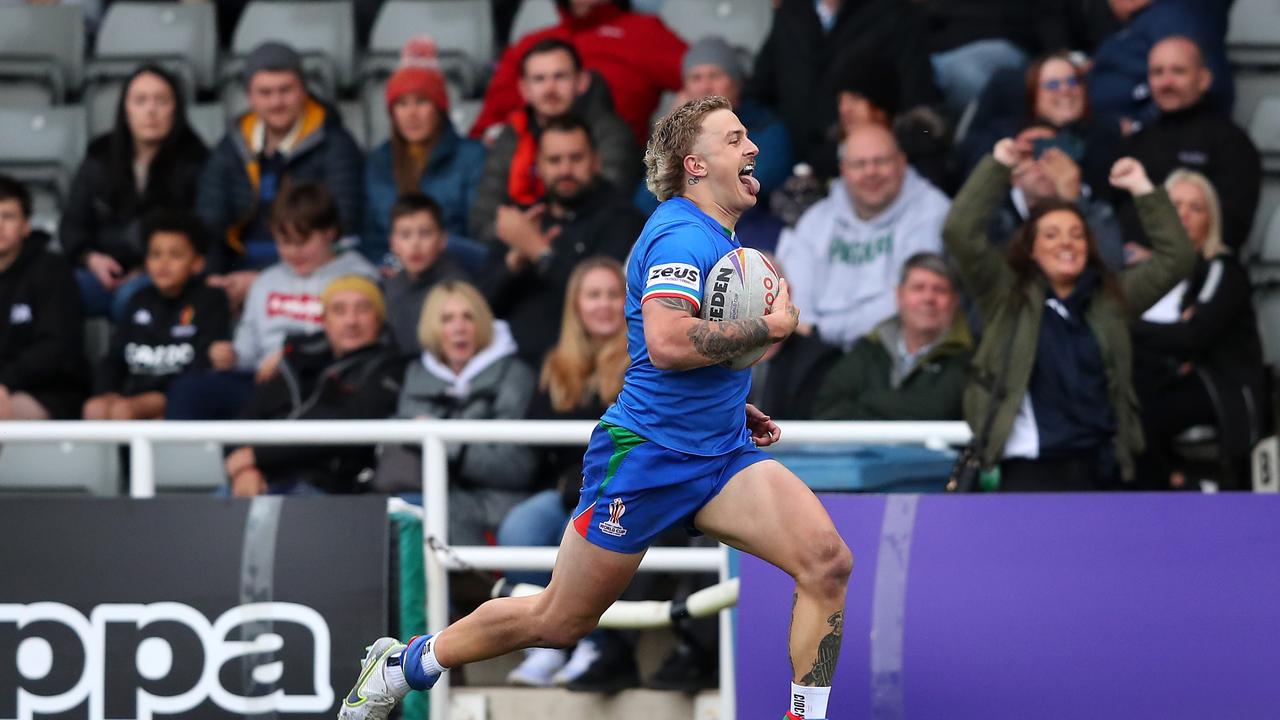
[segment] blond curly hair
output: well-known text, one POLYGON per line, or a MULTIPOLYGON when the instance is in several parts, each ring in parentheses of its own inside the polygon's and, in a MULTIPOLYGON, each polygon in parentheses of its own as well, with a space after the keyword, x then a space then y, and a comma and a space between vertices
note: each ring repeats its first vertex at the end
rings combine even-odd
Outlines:
POLYGON ((687 102, 675 108, 657 122, 647 146, 644 159, 646 170, 646 186, 660 202, 682 195, 686 184, 683 159, 692 152, 693 146, 701 130, 703 119, 713 111, 723 109, 732 110, 730 102, 722 96, 708 96, 687 102))

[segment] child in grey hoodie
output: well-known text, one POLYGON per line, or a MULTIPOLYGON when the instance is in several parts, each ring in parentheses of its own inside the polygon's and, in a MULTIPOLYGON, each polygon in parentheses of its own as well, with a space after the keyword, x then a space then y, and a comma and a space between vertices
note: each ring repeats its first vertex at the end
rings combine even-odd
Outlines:
POLYGON ((320 331, 322 312, 320 296, 329 282, 340 276, 356 274, 377 280, 376 268, 355 251, 337 252, 335 246, 339 232, 337 208, 330 193, 319 183, 301 182, 286 189, 272 206, 271 229, 281 260, 263 271, 251 285, 232 345, 211 349, 211 359, 215 368, 252 371, 259 383, 274 375, 279 362, 284 338, 290 334, 307 334, 320 331))
POLYGON ((321 294, 330 281, 345 275, 361 275, 376 281, 377 270, 356 251, 337 252, 335 245, 339 235, 338 209, 330 192, 320 183, 298 182, 283 190, 272 205, 270 225, 281 261, 265 269, 252 283, 232 341, 213 342, 208 351, 213 372, 188 375, 174 382, 167 398, 166 417, 170 419, 229 419, 237 416, 252 394, 255 383, 263 383, 275 376, 282 356, 283 341, 287 335, 321 332, 321 294))

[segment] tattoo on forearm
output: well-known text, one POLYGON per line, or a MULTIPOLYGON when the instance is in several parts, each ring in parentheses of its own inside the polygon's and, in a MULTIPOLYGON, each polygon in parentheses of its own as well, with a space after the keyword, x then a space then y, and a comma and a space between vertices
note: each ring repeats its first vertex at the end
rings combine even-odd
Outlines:
POLYGON ((843 609, 830 616, 828 623, 832 629, 830 633, 822 638, 819 645, 816 659, 810 672, 801 679, 801 685, 824 687, 831 687, 842 639, 843 619, 843 609))
POLYGON ((768 328, 763 319, 758 317, 732 321, 714 322, 700 322, 690 329, 688 335, 696 351, 707 359, 717 362, 726 361, 748 350, 765 344, 769 339, 768 328))
POLYGON ((673 309, 687 312, 692 315, 695 311, 692 302, 684 299, 672 297, 660 297, 653 299, 657 302, 662 305, 673 309))

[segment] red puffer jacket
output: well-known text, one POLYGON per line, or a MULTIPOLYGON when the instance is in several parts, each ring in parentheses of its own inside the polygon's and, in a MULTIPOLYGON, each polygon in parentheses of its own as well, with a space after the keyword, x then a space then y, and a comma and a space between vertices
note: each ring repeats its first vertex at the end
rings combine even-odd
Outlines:
POLYGON ((488 127, 505 121, 509 114, 523 104, 518 87, 521 59, 534 44, 546 38, 560 38, 573 44, 581 55, 586 69, 598 72, 609 86, 617 113, 629 124, 642 148, 649 134, 649 121, 664 90, 678 90, 682 84, 681 65, 687 45, 655 16, 625 11, 614 4, 597 5, 586 17, 575 18, 566 9, 560 9, 561 21, 558 25, 526 35, 508 48, 503 54, 487 89, 483 107, 471 131, 471 137, 480 138, 488 127))

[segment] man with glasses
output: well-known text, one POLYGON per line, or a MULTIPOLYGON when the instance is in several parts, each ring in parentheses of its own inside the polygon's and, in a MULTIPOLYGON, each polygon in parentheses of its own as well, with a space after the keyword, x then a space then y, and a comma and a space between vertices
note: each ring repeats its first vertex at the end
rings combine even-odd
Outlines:
POLYGON ((903 262, 918 252, 941 252, 941 229, 951 204, 944 194, 910 168, 890 129, 869 123, 853 129, 838 148, 841 181, 833 184, 827 197, 806 211, 793 229, 784 230, 779 242, 778 257, 794 287, 792 300, 808 323, 802 323, 801 332, 817 331, 822 340, 848 350, 856 340, 896 312, 895 291, 903 262))

